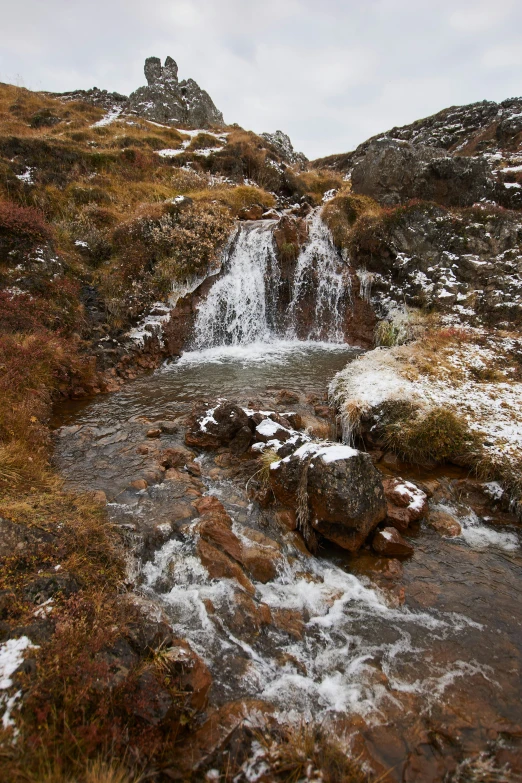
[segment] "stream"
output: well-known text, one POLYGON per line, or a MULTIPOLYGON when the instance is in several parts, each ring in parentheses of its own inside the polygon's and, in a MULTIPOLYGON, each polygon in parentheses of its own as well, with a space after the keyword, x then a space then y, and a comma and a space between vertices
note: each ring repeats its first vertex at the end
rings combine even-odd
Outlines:
MULTIPOLYGON (((256 410, 298 413, 325 431, 322 437, 336 437, 332 422, 320 415, 325 405, 328 383, 361 350, 336 341, 339 325, 334 317, 326 342, 295 341, 287 329, 278 338, 266 303, 274 294, 264 289, 264 275, 248 275, 256 259, 248 232, 237 245, 242 256, 231 263, 228 283, 224 276, 200 316, 197 349, 110 394, 65 404, 55 413, 55 462, 70 488, 106 493, 109 518, 120 525, 137 558, 133 575, 139 591, 162 607, 178 636, 185 638, 208 665, 213 677, 210 706, 216 707, 238 698, 259 698, 273 705, 284 721, 304 718, 333 722, 336 732, 359 733, 372 760, 391 771, 389 780, 442 781, 458 760, 492 748, 499 760, 512 761, 520 751, 522 735, 521 682, 522 600, 520 529, 506 514, 483 516, 463 500, 460 489, 465 474, 459 470, 420 475, 410 468, 401 477, 433 482, 432 507, 451 509, 463 526, 461 537, 444 538, 421 519, 408 533, 414 545, 414 556, 401 562, 378 557, 365 547, 356 556, 325 543, 314 558, 303 551, 270 508, 257 503, 247 491, 248 480, 259 468, 254 456, 235 457, 226 449, 198 452, 193 471, 165 481, 158 462, 159 449, 183 448, 188 416, 196 403, 227 399, 256 410), (255 533, 272 539, 282 556, 274 579, 254 581, 255 595, 247 599, 233 579, 211 579, 197 554, 195 498, 212 494, 224 504, 239 538, 255 533), (243 316, 235 306, 223 315, 225 304, 242 301, 242 286, 248 286, 250 304, 243 316), (268 605, 272 620, 262 624, 258 607, 268 605), (151 439, 151 428, 162 434, 151 439)), ((339 276, 332 270, 330 292, 319 291, 326 320, 329 296, 338 301, 339 276)), ((311 257, 297 263, 296 286, 302 286, 305 265, 314 261, 311 257)), ((263 270, 269 252, 265 232, 259 232, 263 270)))

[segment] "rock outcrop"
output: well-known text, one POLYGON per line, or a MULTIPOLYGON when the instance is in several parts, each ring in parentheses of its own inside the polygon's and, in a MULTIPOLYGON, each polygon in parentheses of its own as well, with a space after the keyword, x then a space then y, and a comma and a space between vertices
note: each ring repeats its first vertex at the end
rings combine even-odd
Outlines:
POLYGON ((130 95, 126 109, 127 111, 160 123, 170 123, 175 122, 201 128, 224 126, 223 115, 216 107, 207 92, 201 89, 193 79, 178 81, 178 65, 171 57, 167 57, 163 66, 157 57, 146 58, 144 69, 147 85, 139 88, 130 95))
POLYGON ((494 185, 486 159, 449 155, 442 149, 420 145, 415 146, 408 142, 389 139, 373 141, 362 160, 355 166, 352 173, 352 188, 355 193, 369 196, 385 206, 393 206, 414 199, 428 200, 447 206, 467 207, 494 194, 494 185))

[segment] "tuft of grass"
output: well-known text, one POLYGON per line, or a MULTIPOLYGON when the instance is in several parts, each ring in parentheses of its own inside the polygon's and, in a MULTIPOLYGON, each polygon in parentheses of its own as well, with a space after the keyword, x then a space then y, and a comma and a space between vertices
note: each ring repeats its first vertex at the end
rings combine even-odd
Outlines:
POLYGON ((404 344, 418 338, 425 328, 426 318, 421 311, 405 306, 401 309, 397 309, 393 311, 387 319, 381 321, 376 325, 375 332, 375 342, 376 346, 391 347, 404 344))
POLYGON ((384 425, 384 447, 391 450, 408 462, 420 463, 433 461, 439 463, 458 458, 468 464, 474 460, 481 449, 480 441, 477 435, 471 432, 465 419, 459 416, 448 408, 436 407, 427 411, 405 404, 393 412, 393 418, 384 425))

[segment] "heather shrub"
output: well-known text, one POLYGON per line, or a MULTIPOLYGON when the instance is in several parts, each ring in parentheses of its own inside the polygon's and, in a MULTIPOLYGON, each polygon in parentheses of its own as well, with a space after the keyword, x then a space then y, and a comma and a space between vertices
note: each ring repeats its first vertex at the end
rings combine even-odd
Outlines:
POLYGON ((31 207, 22 207, 10 202, 0 202, 0 252, 8 253, 16 249, 28 249, 51 239, 52 233, 50 226, 46 223, 41 212, 31 207))

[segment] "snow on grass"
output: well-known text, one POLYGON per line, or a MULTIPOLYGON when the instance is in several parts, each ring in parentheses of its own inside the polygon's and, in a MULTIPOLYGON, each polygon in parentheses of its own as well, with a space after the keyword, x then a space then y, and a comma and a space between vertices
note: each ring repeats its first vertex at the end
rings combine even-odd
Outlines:
POLYGON ((21 695, 20 690, 10 696, 5 693, 1 693, 1 691, 6 691, 14 685, 12 676, 24 661, 24 652, 29 649, 36 649, 36 646, 32 644, 28 637, 23 636, 17 639, 11 639, 0 645, 0 711, 3 711, 2 720, 3 729, 7 729, 13 726, 14 722, 11 716, 12 710, 16 702, 21 695))
POLYGON ((91 127, 101 127, 106 126, 114 122, 121 114, 123 110, 123 106, 113 106, 107 113, 104 117, 92 125, 91 127))
POLYGON ((344 416, 348 417, 350 407, 358 410, 358 416, 387 401, 404 400, 418 405, 427 410, 439 407, 448 408, 465 419, 470 429, 480 434, 484 441, 484 454, 490 458, 516 461, 522 452, 522 383, 510 380, 507 373, 499 374, 500 380, 480 380, 481 371, 489 378, 487 371, 495 368, 504 348, 509 350, 509 342, 498 341, 491 347, 470 342, 460 343, 456 342, 437 352, 423 354, 425 347, 421 341, 390 349, 378 348, 358 358, 335 376, 330 386, 330 394, 344 416), (424 354, 425 367, 418 365, 424 354))

